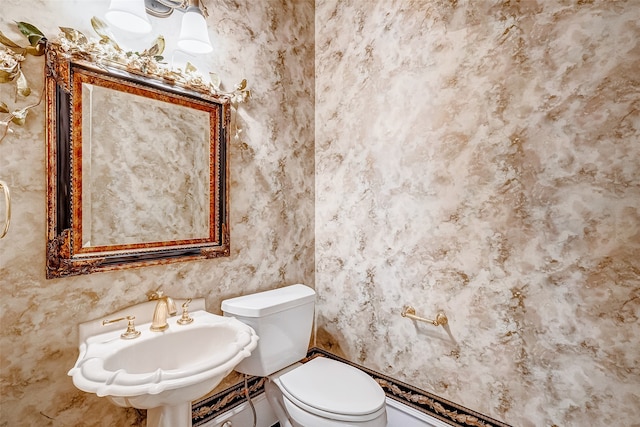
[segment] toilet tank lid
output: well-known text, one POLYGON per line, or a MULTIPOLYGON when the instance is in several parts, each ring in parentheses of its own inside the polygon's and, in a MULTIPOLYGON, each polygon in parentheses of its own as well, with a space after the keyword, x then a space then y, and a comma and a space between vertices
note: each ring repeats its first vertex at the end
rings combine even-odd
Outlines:
POLYGON ((314 302, 315 298, 315 291, 311 288, 302 284, 296 284, 281 288, 233 298, 222 301, 221 308, 224 313, 237 316, 250 317, 260 317, 279 312, 294 307, 314 302))

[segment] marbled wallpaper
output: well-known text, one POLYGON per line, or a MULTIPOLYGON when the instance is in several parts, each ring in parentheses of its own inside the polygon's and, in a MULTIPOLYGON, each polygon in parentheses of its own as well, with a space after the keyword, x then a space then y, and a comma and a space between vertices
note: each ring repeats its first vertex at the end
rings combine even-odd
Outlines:
MULTIPOLYGON (((209 8, 209 28, 215 51, 207 57, 190 59, 202 70, 215 71, 228 89, 246 77, 254 97, 239 109, 237 118, 238 130, 230 141, 230 205, 231 257, 222 259, 196 261, 51 280, 45 280, 45 232, 46 208, 44 103, 30 111, 24 127, 13 126, 14 132, 0 143, 0 178, 9 184, 13 198, 13 213, 10 231, 0 244, 0 426, 143 426, 144 414, 111 405, 106 399, 76 390, 67 374, 77 358, 77 324, 145 300, 145 293, 161 286, 169 296, 180 297, 203 296, 210 311, 219 312, 220 302, 226 298, 296 282, 314 284, 314 86, 313 1, 206 1, 209 8)), ((16 41, 24 42, 13 21, 30 21, 50 37, 58 35, 58 26, 72 27, 92 35, 90 16, 104 16, 109 0, 1 0, 0 5, 0 31, 16 41)), ((34 92, 29 99, 37 100, 42 91, 44 58, 27 57, 23 68, 34 92)), ((153 19, 154 31, 140 48, 148 47, 159 31, 167 38, 167 60, 177 34, 176 20, 153 19)), ((0 85, 2 100, 14 100, 8 85, 0 85)), ((136 49, 135 40, 118 39, 136 49)))
MULTIPOLYGON (((13 220, 8 236, 0 242, 0 397, 0 425, 141 425, 144 416, 75 389, 66 373, 77 357, 77 324, 143 300, 145 292, 160 287, 175 297, 204 296, 214 312, 224 298, 295 282, 314 283, 318 292, 319 343, 353 361, 516 426, 639 425, 640 415, 640 49, 640 1, 438 1, 414 0, 244 1, 207 1, 214 54, 192 60, 200 69, 215 70, 229 87, 247 77, 254 97, 237 112, 238 130, 231 142, 231 257, 45 281, 45 128, 43 104, 30 111, 26 124, 0 143, 0 178, 12 186, 13 220), (451 321, 447 330, 400 317, 404 304, 415 305, 418 316, 431 317, 443 309, 451 321)), ((89 17, 104 14, 108 0, 1 0, 0 31, 19 41, 13 21, 29 21, 51 36, 59 26, 70 26, 91 34, 89 17)), ((42 92, 43 58, 28 57, 24 69, 37 97, 42 92)), ((162 25, 169 49, 177 31, 174 17, 153 22, 155 32, 145 41, 121 39, 132 44, 150 43, 162 25)), ((8 86, 0 85, 4 101, 8 86)))
POLYGON ((320 344, 370 368, 516 426, 640 426, 640 1, 523 1, 331 0, 316 3, 316 143, 316 287, 319 297, 320 344), (412 304, 420 316, 433 318, 439 309, 449 316, 449 329, 405 319, 399 314, 404 304, 412 304))

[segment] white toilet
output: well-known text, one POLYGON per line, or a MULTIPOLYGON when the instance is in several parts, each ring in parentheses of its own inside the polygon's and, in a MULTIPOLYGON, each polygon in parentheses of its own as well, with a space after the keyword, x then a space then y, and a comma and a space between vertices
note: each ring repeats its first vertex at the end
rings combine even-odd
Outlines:
POLYGON ((266 396, 282 427, 385 427, 387 422, 384 391, 370 376, 358 369, 332 359, 317 357, 304 364, 299 361, 306 356, 313 323, 315 291, 305 285, 297 284, 282 288, 235 298, 223 301, 221 307, 225 316, 232 316, 252 327, 259 337, 257 348, 234 369, 241 373, 268 378, 265 388, 266 396))

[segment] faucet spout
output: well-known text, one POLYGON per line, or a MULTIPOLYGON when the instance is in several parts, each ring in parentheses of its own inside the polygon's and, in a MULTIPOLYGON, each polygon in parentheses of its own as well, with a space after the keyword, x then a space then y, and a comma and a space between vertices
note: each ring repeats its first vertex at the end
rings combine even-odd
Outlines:
POLYGON ((167 317, 177 314, 177 309, 175 303, 172 298, 163 295, 162 291, 158 291, 150 296, 150 299, 158 301, 154 310, 152 324, 150 328, 151 331, 163 331, 168 328, 167 317))

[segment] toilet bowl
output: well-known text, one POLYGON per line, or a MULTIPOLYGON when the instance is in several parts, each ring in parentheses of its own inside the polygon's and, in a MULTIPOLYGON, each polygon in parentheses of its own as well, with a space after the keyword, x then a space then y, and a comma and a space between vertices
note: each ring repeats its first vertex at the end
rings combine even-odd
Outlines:
POLYGON ((315 291, 304 285, 298 284, 277 289, 230 299, 222 302, 222 310, 225 316, 232 316, 252 327, 259 337, 257 348, 234 369, 238 372, 267 378, 265 385, 265 394, 282 427, 386 427, 386 411, 385 394, 379 384, 364 372, 350 365, 325 357, 317 357, 305 363, 299 363, 306 355, 313 322, 315 291))

